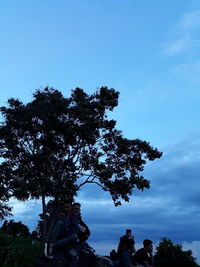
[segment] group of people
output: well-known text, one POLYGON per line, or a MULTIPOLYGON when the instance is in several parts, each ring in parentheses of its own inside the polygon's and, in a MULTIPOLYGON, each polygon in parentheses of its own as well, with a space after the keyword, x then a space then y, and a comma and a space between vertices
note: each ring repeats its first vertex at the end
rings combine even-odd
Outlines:
POLYGON ((71 200, 65 200, 62 204, 60 209, 56 215, 56 219, 54 227, 49 239, 48 243, 45 244, 45 248, 44 252, 46 258, 51 259, 56 259, 56 261, 61 263, 61 266, 65 266, 68 260, 70 255, 75 257, 77 252, 76 248, 78 247, 87 252, 93 254, 93 249, 88 245, 86 241, 90 235, 90 231, 87 225, 83 221, 81 215, 81 203, 74 203, 72 204, 71 200))
MULTIPOLYGON (((60 266, 70 265, 68 261, 70 257, 73 258, 79 257, 78 252, 83 251, 91 256, 94 256, 94 251, 86 242, 90 235, 90 231, 87 225, 83 221, 81 215, 81 203, 73 203, 69 200, 65 200, 62 204, 61 208, 57 213, 55 222, 54 227, 49 239, 48 243, 45 244, 45 257, 49 259, 53 259, 60 263, 59 267, 60 266)), ((119 243, 118 247, 117 252, 113 251, 114 254, 111 253, 110 258, 116 261, 118 267, 130 267, 139 266, 150 267, 154 267, 154 263, 152 253, 153 249, 152 240, 145 239, 143 243, 144 247, 136 251, 134 237, 131 230, 127 228, 125 235, 121 237, 119 243)), ((72 262, 71 266, 76 266, 76 264, 72 262)))
POLYGON ((143 248, 140 249, 136 251, 135 246, 135 241, 131 229, 127 229, 125 235, 121 237, 119 243, 117 251, 116 256, 119 260, 119 267, 136 267, 134 266, 154 267, 154 262, 152 253, 153 251, 153 244, 151 240, 147 239, 146 238, 143 242, 143 248))

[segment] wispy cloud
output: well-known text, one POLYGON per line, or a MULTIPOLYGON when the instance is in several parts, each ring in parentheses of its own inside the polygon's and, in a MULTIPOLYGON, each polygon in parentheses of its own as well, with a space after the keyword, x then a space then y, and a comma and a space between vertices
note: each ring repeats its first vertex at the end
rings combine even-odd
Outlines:
POLYGON ((180 64, 173 68, 173 73, 174 73, 178 76, 182 78, 186 79, 194 83, 199 84, 200 82, 200 60, 198 60, 198 61, 190 63, 188 63, 180 64))
POLYGON ((184 36, 179 39, 175 40, 173 40, 167 43, 165 49, 165 54, 169 56, 174 56, 176 55, 184 52, 191 48, 199 47, 200 45, 200 40, 196 39, 194 39, 190 36, 184 36))
POLYGON ((200 262, 200 241, 186 242, 185 240, 182 244, 184 250, 191 250, 193 251, 193 255, 196 259, 199 264, 200 262))
POLYGON ((200 46, 200 40, 199 36, 200 26, 200 10, 195 10, 191 12, 189 12, 184 14, 176 24, 170 31, 170 40, 167 41, 164 46, 164 53, 169 56, 174 56, 185 52, 193 48, 196 48, 200 46))
POLYGON ((187 33, 189 34, 197 29, 199 29, 200 25, 200 9, 196 10, 193 11, 189 12, 188 12, 182 16, 182 17, 178 23, 178 27, 184 32, 182 33, 187 33))

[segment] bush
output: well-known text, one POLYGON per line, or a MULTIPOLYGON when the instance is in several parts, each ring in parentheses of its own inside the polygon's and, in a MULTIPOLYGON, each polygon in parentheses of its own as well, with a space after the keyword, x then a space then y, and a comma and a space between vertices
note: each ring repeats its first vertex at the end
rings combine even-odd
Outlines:
POLYGON ((41 253, 42 247, 40 243, 33 241, 34 240, 29 237, 17 236, 10 236, 3 233, 0 233, 0 259, 1 267, 30 267, 34 266, 34 263, 36 259, 41 253))
POLYGON ((159 244, 156 249, 155 260, 155 265, 158 267, 197 267, 199 266, 196 262, 195 258, 193 257, 192 252, 191 250, 185 251, 182 250, 182 246, 179 244, 173 244, 173 243, 170 239, 166 238, 162 238, 159 244))

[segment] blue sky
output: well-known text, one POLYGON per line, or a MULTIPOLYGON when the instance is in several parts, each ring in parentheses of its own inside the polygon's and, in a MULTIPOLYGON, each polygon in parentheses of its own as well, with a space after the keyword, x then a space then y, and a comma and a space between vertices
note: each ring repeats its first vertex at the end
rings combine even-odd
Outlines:
MULTIPOLYGON (((81 203, 85 220, 93 231, 90 241, 99 253, 107 253, 110 249, 115 248, 119 237, 127 227, 132 228, 138 248, 145 237, 151 238, 156 244, 162 236, 166 236, 176 242, 182 243, 186 249, 192 249, 200 262, 200 183, 199 179, 200 167, 200 127, 199 123, 200 67, 200 1, 172 0, 167 1, 149 0, 60 0, 26 1, 2 0, 0 4, 0 106, 5 105, 8 98, 14 97, 26 102, 31 100, 32 93, 38 88, 49 86, 61 90, 65 96, 69 96, 72 88, 81 87, 88 93, 92 93, 101 86, 113 87, 120 92, 119 105, 110 116, 117 120, 117 127, 129 138, 140 138, 148 141, 163 152, 163 157, 146 166, 144 173, 151 181, 151 190, 134 193, 129 204, 124 204, 118 208, 114 207, 108 195, 96 188, 88 187, 80 192, 78 199, 81 203)), ((16 219, 22 220, 31 227, 35 225, 40 208, 35 201, 27 203, 14 203, 16 219)))

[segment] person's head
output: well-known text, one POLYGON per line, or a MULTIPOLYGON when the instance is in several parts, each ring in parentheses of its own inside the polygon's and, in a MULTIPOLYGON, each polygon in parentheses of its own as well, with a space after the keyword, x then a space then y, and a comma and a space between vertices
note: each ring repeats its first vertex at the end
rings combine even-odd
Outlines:
POLYGON ((62 205, 62 210, 65 214, 69 213, 72 207, 72 201, 68 199, 64 200, 64 201, 62 205))
POLYGON ((151 253, 153 250, 153 242, 151 240, 147 239, 146 238, 143 242, 144 249, 148 252, 151 253))
POLYGON ((127 237, 131 237, 132 231, 131 229, 126 229, 126 235, 127 237))
POLYGON ((76 215, 80 215, 80 211, 81 205, 80 203, 75 203, 72 205, 73 213, 76 215))

